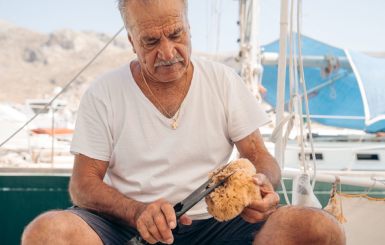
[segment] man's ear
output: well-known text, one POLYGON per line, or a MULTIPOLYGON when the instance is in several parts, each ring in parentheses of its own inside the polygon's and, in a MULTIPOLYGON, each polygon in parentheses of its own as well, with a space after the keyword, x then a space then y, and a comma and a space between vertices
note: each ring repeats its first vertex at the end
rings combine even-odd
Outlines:
POLYGON ((136 53, 136 51, 133 44, 132 38, 130 34, 128 34, 128 39, 132 47, 133 52, 136 53))

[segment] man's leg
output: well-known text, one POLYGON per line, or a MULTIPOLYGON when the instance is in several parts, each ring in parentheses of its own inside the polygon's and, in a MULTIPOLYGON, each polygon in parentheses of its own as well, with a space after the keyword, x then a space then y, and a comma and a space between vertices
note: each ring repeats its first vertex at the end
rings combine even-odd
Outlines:
POLYGON ((264 223, 258 223, 254 224, 248 223, 239 216, 229 221, 223 222, 217 221, 213 218, 202 220, 194 220, 192 225, 179 225, 178 228, 173 231, 176 245, 248 245, 252 245, 255 234, 260 230, 264 223))
POLYGON ((92 244, 96 245, 98 244, 102 244, 102 241, 92 228, 81 218, 77 215, 70 212, 62 211, 50 211, 39 216, 27 226, 22 236, 22 245, 47 244, 55 244, 59 245, 64 244, 85 244, 83 245, 92 244))
POLYGON ((309 244, 314 245, 341 245, 346 244, 346 239, 342 227, 334 217, 325 211, 317 209, 304 207, 292 206, 286 206, 280 208, 270 216, 261 230, 256 236, 253 245, 274 245, 278 244, 293 245, 309 244))

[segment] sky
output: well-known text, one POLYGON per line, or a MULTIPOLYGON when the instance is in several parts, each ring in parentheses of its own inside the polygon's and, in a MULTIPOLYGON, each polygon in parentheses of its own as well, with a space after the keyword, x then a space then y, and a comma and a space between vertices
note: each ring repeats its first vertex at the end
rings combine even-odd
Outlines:
MULTIPOLYGON (((360 51, 385 52, 385 0, 303 0, 302 32, 306 35, 337 47, 345 48, 360 51)), ((0 19, 21 26, 40 32, 49 32, 65 28, 80 30, 103 32, 113 34, 123 25, 118 11, 116 7, 116 0, 0 0, 0 19)), ((210 52, 228 52, 238 50, 238 44, 239 32, 237 23, 238 19, 238 0, 189 0, 189 17, 191 29, 193 49, 197 51, 210 52)), ((280 0, 260 0, 259 39, 262 45, 279 38, 280 0)))

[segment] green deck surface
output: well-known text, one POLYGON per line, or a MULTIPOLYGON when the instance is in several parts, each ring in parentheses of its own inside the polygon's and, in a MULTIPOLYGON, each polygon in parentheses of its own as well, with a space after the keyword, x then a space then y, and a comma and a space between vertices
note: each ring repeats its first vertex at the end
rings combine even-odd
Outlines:
POLYGON ((9 245, 20 244, 20 237, 25 226, 39 214, 47 210, 56 209, 62 209, 71 205, 67 189, 68 189, 69 176, 12 176, 0 176, 0 212, 1 222, 0 237, 1 241, 0 244, 9 245))
MULTIPOLYGON (((1 244, 7 245, 20 244, 20 238, 23 230, 26 225, 39 214, 45 211, 53 209, 62 209, 71 205, 69 195, 67 190, 69 178, 68 176, 56 176, 44 175, 40 176, 35 174, 30 176, 28 175, 21 176, 17 175, 0 175, 0 209, 1 225, 0 234, 1 244)), ((316 184, 315 193, 324 207, 327 203, 330 195, 331 184, 320 182, 316 184)), ((343 191, 349 193, 365 193, 367 189, 358 187, 346 186, 342 186, 343 191)), ((371 190, 370 195, 380 197, 385 197, 385 191, 379 191, 371 190)), ((291 200, 291 181, 285 181, 289 196, 291 200)), ((284 203, 284 197, 280 188, 281 203, 284 203)))

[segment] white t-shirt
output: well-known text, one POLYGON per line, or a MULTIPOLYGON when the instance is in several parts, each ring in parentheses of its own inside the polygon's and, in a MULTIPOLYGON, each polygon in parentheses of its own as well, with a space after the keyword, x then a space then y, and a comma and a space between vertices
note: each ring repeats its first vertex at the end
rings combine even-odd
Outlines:
MULTIPOLYGON (((176 204, 207 180, 208 173, 227 162, 233 150, 233 143, 243 139, 269 120, 240 78, 233 70, 221 64, 194 57, 192 61, 194 72, 190 88, 181 106, 176 131, 170 127, 171 119, 165 117, 145 96, 135 82, 128 64, 106 74, 93 83, 84 95, 79 108, 75 131, 71 147, 72 153, 80 153, 92 158, 109 162, 107 173, 110 180, 109 184, 128 197, 144 202, 150 202, 163 197, 172 204, 176 204)), ((194 220, 208 217, 205 201, 201 201, 188 212, 194 220)))

